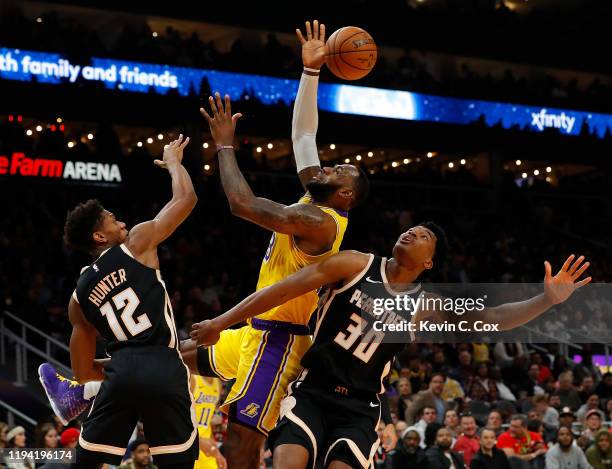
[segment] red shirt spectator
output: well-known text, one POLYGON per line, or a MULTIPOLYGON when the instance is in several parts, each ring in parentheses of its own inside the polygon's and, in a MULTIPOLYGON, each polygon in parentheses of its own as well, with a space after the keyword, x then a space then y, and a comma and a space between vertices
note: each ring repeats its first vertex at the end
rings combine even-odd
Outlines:
POLYGON ((479 438, 476 433, 477 427, 474 417, 469 414, 462 414, 460 418, 461 434, 457 439, 453 449, 454 452, 462 453, 465 465, 469 467, 472 459, 479 450, 480 448, 480 443, 479 438))
POLYGON ((508 456, 514 455, 519 456, 534 454, 544 454, 547 448, 540 434, 527 430, 525 425, 526 417, 521 415, 516 415, 511 421, 509 430, 501 434, 498 438, 497 447, 506 451, 508 456))

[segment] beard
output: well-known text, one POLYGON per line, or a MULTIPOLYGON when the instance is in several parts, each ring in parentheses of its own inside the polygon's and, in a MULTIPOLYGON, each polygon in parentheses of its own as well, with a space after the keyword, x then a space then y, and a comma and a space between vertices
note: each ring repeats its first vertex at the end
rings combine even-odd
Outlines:
POLYGON ((452 441, 451 442, 444 440, 446 441, 441 442, 437 442, 437 446, 444 451, 448 450, 451 447, 452 441))
POLYGON ((328 200, 337 190, 340 186, 336 184, 330 183, 321 182, 317 180, 311 180, 305 185, 308 191, 312 197, 314 201, 320 202, 324 202, 328 200))

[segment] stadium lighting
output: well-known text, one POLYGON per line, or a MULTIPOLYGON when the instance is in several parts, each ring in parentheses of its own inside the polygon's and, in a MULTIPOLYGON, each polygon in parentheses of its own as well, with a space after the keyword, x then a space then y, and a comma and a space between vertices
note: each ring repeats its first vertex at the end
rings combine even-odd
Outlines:
POLYGON ((362 160, 362 156, 361 155, 357 155, 356 158, 357 161, 361 161, 362 160))
POLYGON ((209 164, 205 164, 204 166, 204 170, 207 171, 211 170, 210 169, 210 165, 209 164))
POLYGON ((516 166, 520 166, 522 163, 523 162, 519 159, 515 161, 516 166))
POLYGON ((158 140, 163 140, 164 136, 164 135, 160 133, 160 134, 157 135, 158 140))
POLYGON ((398 163, 394 161, 393 163, 392 161, 392 167, 395 168, 398 166, 398 163))
POLYGON ((540 172, 537 168, 535 171, 534 169, 534 175, 537 176, 541 173, 540 172))
POLYGON ((31 129, 29 129, 26 131, 26 135, 31 136, 33 133, 31 129))
POLYGON ((367 155, 369 158, 373 157, 374 153, 373 155, 373 152, 369 151, 367 154, 367 155))
POLYGON ((41 125, 37 125, 36 127, 36 131, 39 132, 41 132, 43 129, 41 125))
POLYGON ((551 173, 552 171, 552 169, 549 165, 546 169, 547 174, 548 173, 551 173))
POLYGON ((153 37, 156 38, 158 37, 158 33, 155 31, 153 31, 152 34, 153 37))
POLYGON ((526 174, 528 173, 524 172, 522 174, 522 178, 525 179, 526 179, 528 175, 526 174))
POLYGON ((331 143, 329 147, 331 150, 335 150, 336 146, 336 145, 332 143, 332 145, 331 143))
POLYGON ((262 147, 258 146, 256 149, 256 151, 257 153, 261 153, 262 151, 262 147))
POLYGON ((350 163, 350 159, 348 158, 347 158, 343 161, 347 164, 350 163))
POLYGON ((405 158, 403 161, 404 164, 408 164, 412 161, 408 158, 405 158))
POLYGON ((42 23, 43 21, 44 20, 40 17, 37 17, 36 20, 37 23, 42 23))
POLYGON ((58 123, 62 123, 63 121, 61 117, 57 117, 56 122, 58 123))
POLYGON ((433 153, 432 152, 428 152, 427 155, 428 158, 432 158, 433 157, 433 153))
POLYGON ((461 165, 465 165, 466 164, 466 160, 465 159, 461 159, 460 162, 461 165))
POLYGON ((208 142, 204 142, 203 144, 203 148, 206 149, 210 146, 209 145, 208 142))
POLYGON ((274 145, 272 144, 274 143, 268 143, 267 146, 268 149, 272 149, 274 145))
POLYGON ((147 142, 148 144, 152 144, 153 142, 153 138, 149 137, 148 139, 147 137, 147 142))
POLYGON ((550 183, 552 180, 551 178, 547 176, 546 178, 546 182, 550 183))
POLYGON ((143 142, 142 141, 138 141, 137 143, 137 147, 141 147, 143 146, 143 142))
POLYGON ((67 144, 68 148, 73 148, 75 146, 75 142, 71 141, 70 140, 67 144))
POLYGON ((452 162, 451 161, 448 165, 449 168, 453 168, 454 167, 454 163, 452 162))
POLYGON ((91 133, 88 133, 87 138, 88 140, 92 140, 94 137, 95 136, 91 133))

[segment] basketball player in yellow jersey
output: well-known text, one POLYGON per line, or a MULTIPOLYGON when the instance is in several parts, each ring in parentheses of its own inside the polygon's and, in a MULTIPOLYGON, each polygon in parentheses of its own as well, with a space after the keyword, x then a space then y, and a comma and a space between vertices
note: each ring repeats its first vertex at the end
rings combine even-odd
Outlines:
POLYGON ((198 460, 195 462, 194 469, 225 469, 227 466, 225 459, 220 453, 213 436, 212 425, 212 420, 221 396, 221 384, 219 380, 214 378, 192 375, 190 380, 191 382, 191 391, 194 399, 195 415, 198 432, 200 450, 198 460))
MULTIPOLYGON (((257 289, 272 285, 310 264, 320 261, 338 252, 348 222, 347 211, 365 201, 369 186, 366 175, 355 166, 345 165, 321 168, 315 139, 318 122, 317 109, 318 71, 324 62, 324 26, 315 21, 313 30, 307 22, 308 41, 304 40, 302 47, 304 67, 294 108, 292 139, 299 177, 307 193, 298 203, 287 206, 262 197, 255 196, 239 169, 233 147, 235 127, 240 114, 232 115, 229 97, 223 102, 218 92, 210 100, 211 115, 201 108, 217 146, 221 179, 232 213, 273 232, 269 246, 263 257, 257 289)), ((239 329, 222 331, 220 340, 212 347, 198 349, 196 353, 189 353, 187 344, 182 346, 183 356, 192 369, 205 376, 216 376, 224 380, 237 379, 221 408, 229 417, 228 436, 224 446, 229 468, 257 468, 265 437, 278 421, 280 403, 289 382, 295 379, 300 370, 300 359, 311 344, 307 324, 318 300, 316 293, 312 291, 251 319, 248 325, 239 329)))

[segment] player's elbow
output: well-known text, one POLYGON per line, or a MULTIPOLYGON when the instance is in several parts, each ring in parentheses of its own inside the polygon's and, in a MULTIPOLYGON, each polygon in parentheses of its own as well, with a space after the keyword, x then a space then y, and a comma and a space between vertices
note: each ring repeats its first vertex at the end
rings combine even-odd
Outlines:
POLYGON ((247 216, 249 207, 252 205, 248 199, 249 198, 239 195, 233 194, 228 196, 228 201, 231 213, 235 216, 242 217, 247 216))

